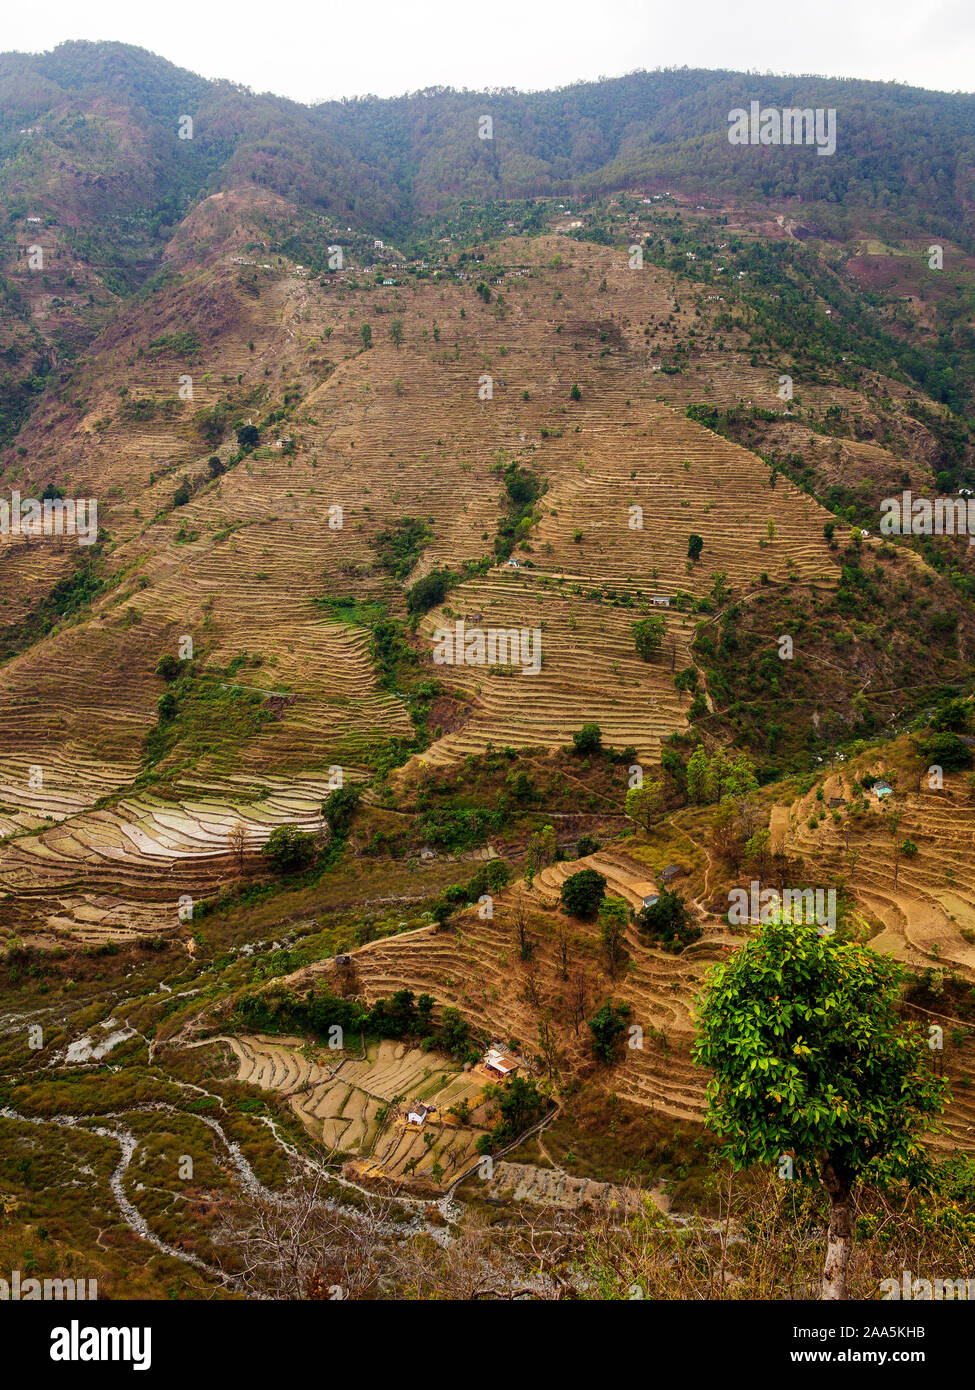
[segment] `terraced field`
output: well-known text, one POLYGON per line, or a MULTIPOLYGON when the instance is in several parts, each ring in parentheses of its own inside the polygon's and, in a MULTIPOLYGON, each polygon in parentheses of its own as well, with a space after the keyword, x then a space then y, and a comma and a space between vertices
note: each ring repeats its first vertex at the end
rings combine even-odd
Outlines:
MULTIPOLYGON (((545 869, 528 893, 522 883, 504 891, 492 921, 464 913, 457 934, 426 928, 369 944, 355 952, 357 980, 363 997, 371 1003, 402 988, 430 993, 440 1005, 454 1006, 473 1027, 534 1053, 537 1048, 539 1018, 548 1017, 556 1021, 561 1077, 593 1075, 588 1027, 574 1030, 568 1011, 569 983, 562 979, 557 954, 558 915, 550 905, 557 897, 558 875, 545 869), (528 974, 519 960, 514 914, 521 905, 529 914, 535 998, 527 988, 528 974)), ((617 981, 607 975, 592 928, 568 921, 570 975, 580 968, 588 977, 588 1001, 594 1007, 607 997, 627 1000, 633 1007, 632 1022, 643 1030, 642 1046, 627 1050, 611 1077, 616 1094, 676 1119, 700 1119, 703 1109, 702 1083, 688 1053, 694 1036, 690 1004, 709 966, 722 959, 734 940, 727 930, 711 926, 701 941, 678 957, 646 946, 632 926, 626 939, 630 960, 617 981)), ((616 852, 592 856, 582 864, 595 866, 610 879, 610 888, 634 903, 647 879, 647 866, 616 852)), ((294 982, 303 988, 321 974, 327 986, 331 963, 302 970, 294 982)))
MULTIPOLYGON (((232 866, 220 842, 239 819, 254 851, 276 823, 317 824, 319 789, 333 766, 356 779, 385 740, 413 733, 402 698, 377 686, 366 628, 338 621, 315 603, 328 594, 403 610, 402 590, 377 568, 375 538, 401 515, 428 517, 432 538, 408 580, 488 555, 504 503, 497 467, 515 459, 546 480, 539 520, 509 564, 463 583, 421 623, 420 650, 430 660, 433 629, 464 614, 481 613, 483 626, 539 628, 544 655, 539 675, 503 675, 473 666, 430 669, 466 710, 422 756, 436 764, 495 745, 562 744, 583 720, 597 718, 608 741, 653 761, 663 738, 687 722, 671 678, 690 660, 691 620, 671 607, 661 655, 647 664, 637 657, 630 628, 656 595, 703 594, 722 570, 738 595, 792 572, 830 586, 835 569, 821 536, 821 509, 782 481, 772 490, 762 461, 657 403, 641 325, 667 310, 675 334, 693 318, 686 305, 675 311, 669 272, 630 272, 615 252, 555 237, 502 242, 503 287, 489 305, 454 276, 390 288, 356 287, 350 270, 320 284, 279 257, 242 269, 239 225, 274 212, 274 199, 247 191, 201 204, 171 251, 186 278, 155 299, 150 323, 136 306, 121 313, 82 381, 84 410, 46 405, 24 432, 30 467, 21 490, 67 471, 70 491, 99 497, 108 581, 90 603, 3 667, 0 695, 0 882, 7 891, 2 930, 81 935, 173 929, 176 898, 211 891, 232 866), (180 654, 188 637, 204 689, 228 702, 203 729, 186 730, 156 768, 168 781, 163 798, 137 787, 163 686, 153 669, 162 653, 180 654), (195 421, 224 397, 254 421, 276 406, 285 419, 265 429, 260 447, 214 480, 195 421), (701 561, 687 565, 690 532, 706 538, 701 561), (174 490, 185 478, 192 497, 174 508, 174 490), (192 376, 193 400, 179 399, 179 380, 192 376), (393 317, 402 324, 402 347, 388 337, 393 317), (206 249, 193 261, 186 254, 194 235, 206 249), (492 378, 493 397, 478 399, 483 377, 492 378), (366 351, 359 329, 370 323, 374 345, 366 351)), ((42 592, 77 563, 71 543, 9 540, 0 579, 19 593, 29 565, 42 592)))
MULTIPOLYGON (((844 830, 828 815, 813 830, 808 823, 820 808, 813 794, 796 802, 790 811, 788 849, 801 853, 825 882, 846 877, 858 902, 879 929, 870 944, 913 965, 954 967, 970 978, 975 969, 975 809, 962 774, 945 774, 943 791, 930 791, 924 778, 919 792, 907 787, 903 776, 886 807, 900 816, 894 836, 885 818, 885 808, 872 793, 867 796, 867 811, 850 837, 850 847, 856 855, 852 874, 844 830), (895 846, 908 839, 918 847, 916 857, 898 857, 896 887, 894 882, 895 846)), ((823 785, 825 799, 842 799, 847 806, 853 798, 849 774, 835 773, 823 785)), ((883 763, 870 767, 877 777, 885 774, 883 763)))
POLYGON ((476 1116, 486 1083, 484 1075, 464 1070, 437 1056, 393 1042, 371 1043, 365 1056, 312 1048, 300 1039, 257 1035, 221 1036, 191 1046, 226 1045, 237 1060, 237 1080, 284 1094, 309 1134, 330 1151, 350 1160, 346 1170, 358 1177, 416 1178, 438 1185, 447 1185, 476 1162, 476 1141, 483 1128, 458 1122, 447 1110, 466 1100, 476 1116), (436 1112, 422 1127, 406 1124, 406 1110, 417 1100, 433 1106, 436 1112))
MULTIPOLYGON (((456 933, 427 928, 369 944, 354 953, 361 993, 370 1003, 404 987, 456 1008, 474 1026, 539 1056, 539 1022, 544 1019, 555 1029, 559 1083, 582 1077, 610 1088, 614 1095, 677 1121, 702 1120, 705 1077, 692 1061, 694 1000, 709 969, 740 944, 740 938, 716 918, 703 918, 704 937, 677 956, 648 945, 631 925, 626 940, 628 959, 614 980, 607 972, 594 928, 565 918, 557 911, 558 889, 567 874, 581 867, 593 867, 607 878, 607 891, 622 896, 635 908, 646 892, 659 891, 660 854, 637 845, 631 854, 616 846, 579 860, 543 868, 529 889, 522 882, 498 895, 493 920, 480 920, 474 912, 462 913, 456 933), (641 1046, 625 1048, 609 1072, 594 1068, 587 1025, 575 1028, 571 1012, 572 979, 580 970, 589 978, 587 1017, 603 999, 625 1000, 632 1008, 630 1021, 642 1030, 641 1046), (530 966, 520 962, 516 915, 525 911, 532 948, 530 966), (559 925, 568 933, 568 980, 562 978, 558 941, 559 925)), ((931 1017, 945 1029, 944 1066, 953 1083, 953 1098, 945 1117, 946 1133, 933 1139, 936 1146, 975 1150, 975 1034, 947 1012, 931 1017)), ((924 964, 956 964, 964 976, 971 968, 966 942, 954 957, 948 951, 911 954, 885 933, 872 939, 873 946, 924 964)), ((861 864, 882 851, 878 833, 878 842, 871 848, 867 831, 853 886, 856 898, 870 916, 875 905, 870 886, 883 880, 883 869, 865 867, 861 894, 861 864)), ((687 876, 678 881, 681 894, 693 903, 705 896, 710 871, 702 855, 686 854, 687 876)), ((831 880, 829 866, 802 842, 810 875, 827 885, 831 880)), ((294 980, 303 987, 322 972, 327 985, 331 964, 309 967, 294 980)), ((916 859, 909 894, 912 902, 930 869, 918 876, 916 859)), ((963 904, 972 889, 960 885, 957 900, 963 904)))

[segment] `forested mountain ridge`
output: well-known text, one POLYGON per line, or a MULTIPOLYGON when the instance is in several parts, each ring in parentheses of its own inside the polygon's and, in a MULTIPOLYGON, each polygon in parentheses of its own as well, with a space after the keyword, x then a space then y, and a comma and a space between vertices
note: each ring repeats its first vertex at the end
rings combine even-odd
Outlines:
POLYGON ((145 215, 149 237, 176 221, 194 197, 248 180, 390 235, 402 234, 427 213, 461 198, 489 199, 600 191, 655 181, 675 181, 725 197, 794 197, 832 210, 826 221, 838 232, 853 208, 872 209, 878 218, 924 213, 930 229, 959 237, 971 235, 975 185, 975 97, 874 82, 683 69, 638 73, 544 92, 430 90, 388 99, 365 97, 308 106, 223 81, 209 82, 135 47, 120 44, 71 42, 43 55, 0 54, 0 186, 6 202, 32 197, 79 219, 109 211, 145 215), (837 153, 822 159, 809 147, 732 147, 727 138, 728 112, 753 100, 772 107, 833 108, 837 111, 837 153), (176 140, 181 116, 193 116, 193 139, 176 140), (482 114, 494 121, 491 139, 478 135, 482 114), (60 174, 56 194, 41 168, 60 174))

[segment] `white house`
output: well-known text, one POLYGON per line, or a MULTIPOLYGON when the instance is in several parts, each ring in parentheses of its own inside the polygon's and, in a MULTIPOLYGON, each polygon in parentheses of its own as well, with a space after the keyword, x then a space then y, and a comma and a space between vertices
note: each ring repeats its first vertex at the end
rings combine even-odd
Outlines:
POLYGON ((427 1105, 416 1100, 407 1113, 407 1123, 410 1125, 423 1126, 429 1116, 436 1113, 436 1107, 427 1105))
POLYGON ((665 596, 654 596, 652 600, 653 606, 669 607, 670 603, 669 597, 665 596))

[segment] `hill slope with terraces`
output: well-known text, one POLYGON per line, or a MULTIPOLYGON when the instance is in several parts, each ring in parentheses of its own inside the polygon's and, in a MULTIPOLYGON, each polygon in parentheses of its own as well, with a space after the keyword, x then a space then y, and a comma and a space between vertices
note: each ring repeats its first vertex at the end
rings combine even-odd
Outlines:
MULTIPOLYGON (((436 567, 456 571, 492 556, 492 540, 505 509, 497 465, 514 462, 535 474, 545 489, 516 567, 494 563, 450 591, 449 603, 425 616, 415 643, 453 711, 423 757, 435 763, 499 744, 563 744, 584 719, 596 717, 611 740, 655 761, 662 740, 687 723, 672 675, 688 664, 693 628, 676 595, 703 596, 720 569, 737 594, 794 577, 828 588, 836 577, 816 503, 789 484, 772 488, 761 460, 658 403, 637 325, 672 301, 668 276, 649 271, 636 281, 609 251, 547 239, 501 243, 505 290, 490 304, 454 275, 392 287, 362 287, 350 271, 319 283, 279 257, 253 270, 236 265, 240 236, 192 268, 185 240, 214 221, 204 203, 183 230, 178 284, 121 313, 60 397, 43 406, 20 434, 28 456, 5 474, 25 495, 56 477, 72 494, 98 496, 102 539, 93 558, 73 553, 70 540, 3 538, 3 581, 12 594, 70 589, 86 566, 96 578, 90 600, 57 621, 3 666, 0 717, 9 727, 0 773, 7 840, 0 854, 8 930, 32 922, 92 939, 99 922, 136 930, 172 925, 179 893, 206 894, 228 872, 227 833, 239 821, 253 850, 277 823, 315 827, 331 770, 362 779, 383 743, 413 735, 404 699, 376 682, 366 629, 318 601, 339 598, 403 613, 403 588, 436 567), (540 630, 544 657, 537 676, 431 666, 432 630, 465 614, 480 613, 482 625, 540 630), (194 707, 163 757, 146 757, 164 685, 154 673, 160 655, 177 655, 190 639, 195 667, 194 707), (423 516, 431 539, 403 586, 376 566, 378 536, 401 516, 423 516), (202 429, 233 414, 265 424, 260 446, 240 458, 227 443, 215 444, 223 471, 211 478, 202 429), (630 628, 658 594, 671 599, 660 658, 647 664, 636 655, 630 628), (687 565, 690 532, 704 536, 703 561, 687 565), (493 373, 493 399, 479 399, 479 381, 493 373), (193 400, 179 400, 179 382, 191 376, 193 400), (402 344, 388 339, 391 321, 401 324, 402 344), (374 345, 363 347, 362 324, 371 324, 374 345), (759 546, 771 521, 776 545, 759 546), (172 505, 182 481, 191 497, 172 505)), ((236 212, 259 220, 274 200, 242 190, 236 212)))
POLYGON ((0 527, 0 1253, 16 1269, 26 1249, 98 1274, 108 1295, 229 1296, 239 1249, 223 1219, 314 1181, 333 1219, 368 1222, 378 1192, 382 1239, 419 1237, 448 1259, 472 1216, 510 1257, 539 1219, 630 1212, 650 1194, 678 1233, 712 1234, 715 1135, 705 1127, 707 1073, 694 1062, 697 1005, 711 969, 734 958, 751 930, 728 914, 736 888, 835 890, 838 940, 864 943, 903 965, 895 1011, 938 1038, 929 1066, 952 1083, 943 1127, 926 1138, 970 1199, 975 1133, 975 551, 962 536, 880 535, 881 500, 975 488, 975 274, 970 167, 972 98, 817 79, 768 79, 767 100, 853 104, 838 153, 730 146, 723 113, 754 74, 656 73, 525 96, 444 91, 307 107, 197 77, 124 45, 66 45, 47 55, 0 55, 0 494, 98 503, 93 543, 0 527), (617 914, 570 915, 564 885, 586 869, 602 877, 617 914), (483 1057, 492 1045, 512 1055, 519 1075, 499 1088, 483 1057), (174 133, 173 110, 195 112, 192 140, 174 133), (174 1152, 196 1165, 190 1182, 170 1177, 174 1152), (480 110, 496 114, 492 141, 476 138, 480 110))

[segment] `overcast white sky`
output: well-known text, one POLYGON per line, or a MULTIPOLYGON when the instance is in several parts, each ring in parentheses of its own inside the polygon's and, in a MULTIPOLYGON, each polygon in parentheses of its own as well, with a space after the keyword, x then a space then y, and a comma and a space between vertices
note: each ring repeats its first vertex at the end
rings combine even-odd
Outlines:
POLYGON ((66 39, 116 40, 142 46, 209 78, 222 77, 304 101, 369 93, 391 95, 431 85, 538 89, 645 68, 677 65, 793 73, 817 73, 899 81, 949 91, 975 91, 975 3, 971 0, 810 0, 805 6, 731 0, 367 0, 359 5, 342 0, 294 0, 283 6, 244 0, 195 0, 192 4, 107 0, 46 0, 41 5, 6 4, 0 39, 2 50, 43 51, 66 39))

